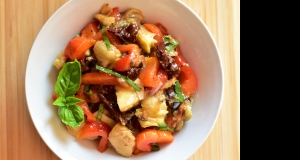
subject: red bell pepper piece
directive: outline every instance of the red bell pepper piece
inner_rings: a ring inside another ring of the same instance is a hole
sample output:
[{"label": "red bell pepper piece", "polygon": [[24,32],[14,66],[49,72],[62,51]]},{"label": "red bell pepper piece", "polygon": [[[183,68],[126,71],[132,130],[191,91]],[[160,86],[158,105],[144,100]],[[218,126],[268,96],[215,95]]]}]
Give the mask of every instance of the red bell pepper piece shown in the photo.
[{"label": "red bell pepper piece", "polygon": [[150,58],[145,58],[145,65],[141,71],[140,70],[139,78],[144,86],[149,87],[157,87],[155,86],[159,85],[160,81],[159,76],[158,78],[157,74],[160,64],[157,58],[155,57],[148,57]]},{"label": "red bell pepper piece", "polygon": [[160,30],[162,34],[163,35],[167,35],[168,33],[167,29],[160,23],[157,23],[156,25]]},{"label": "red bell pepper piece", "polygon": [[110,15],[107,16],[112,17],[116,18],[115,19],[115,21],[119,21],[121,19],[121,15],[119,11],[119,7],[114,7],[113,9],[112,7],[112,12],[108,14]]},{"label": "red bell pepper piece", "polygon": [[101,136],[101,140],[100,141],[97,149],[102,153],[108,148],[108,135],[111,130],[111,129],[108,124],[104,123],[106,122],[98,121],[94,121],[96,122],[88,123],[80,130],[80,131],[77,136],[77,138],[82,139],[88,139],[92,137],[99,136]]},{"label": "red bell pepper piece", "polygon": [[91,39],[95,41],[94,43],[95,45],[96,41],[103,39],[102,36],[101,30],[97,27],[100,25],[96,22],[90,22],[90,24],[89,22],[81,32],[81,37],[85,37],[87,39]]},{"label": "red bell pepper piece", "polygon": [[84,52],[94,45],[94,40],[91,40],[84,37],[76,37],[69,41],[69,42],[66,47],[64,52],[65,56],[71,59],[71,60],[75,60],[75,59],[79,60],[85,57],[85,56]]},{"label": "red bell pepper piece", "polygon": [[[95,122],[96,120],[96,119],[90,110],[89,107],[88,103],[85,101],[78,103],[78,107],[79,106],[81,107],[83,111],[86,116],[86,121],[89,122]],[[81,97],[77,96],[76,97],[81,99]]]},{"label": "red bell pepper piece", "polygon": [[82,83],[86,84],[90,84],[107,85],[113,85],[127,88],[131,86],[130,85],[124,81],[122,81],[117,77],[106,73],[100,72],[90,72],[92,73],[87,73],[83,74],[81,79]]},{"label": "red bell pepper piece", "polygon": [[131,63],[135,64],[136,60],[137,61],[140,54],[140,50],[138,45],[134,44],[129,44],[127,45],[117,45],[116,47],[121,53],[128,52],[128,54],[127,55],[122,57],[116,62],[114,66],[114,70],[121,72],[123,72],[128,71],[131,67]]},{"label": "red bell pepper piece", "polygon": [[155,44],[159,44],[162,40],[163,42],[163,35],[160,29],[155,24],[147,23],[142,25],[146,28],[146,29],[152,33],[156,34],[154,37],[154,39],[158,42]]},{"label": "red bell pepper piece", "polygon": [[122,45],[122,43],[121,42],[115,34],[108,31],[106,27],[105,32],[105,33],[107,37],[109,40],[110,44],[115,45],[113,46]]},{"label": "red bell pepper piece", "polygon": [[152,143],[159,143],[157,144],[165,143],[169,143],[173,142],[174,138],[171,132],[167,131],[163,131],[154,129],[145,129],[138,133],[136,137],[136,146],[139,150],[148,152],[152,151],[151,144]]},{"label": "red bell pepper piece", "polygon": [[178,52],[178,56],[175,56],[174,59],[177,64],[181,67],[181,72],[179,75],[178,79],[180,83],[182,90],[185,95],[189,95],[195,92],[198,86],[198,80],[196,75],[192,68],[190,67],[185,59],[179,46],[177,46],[176,51]]}]

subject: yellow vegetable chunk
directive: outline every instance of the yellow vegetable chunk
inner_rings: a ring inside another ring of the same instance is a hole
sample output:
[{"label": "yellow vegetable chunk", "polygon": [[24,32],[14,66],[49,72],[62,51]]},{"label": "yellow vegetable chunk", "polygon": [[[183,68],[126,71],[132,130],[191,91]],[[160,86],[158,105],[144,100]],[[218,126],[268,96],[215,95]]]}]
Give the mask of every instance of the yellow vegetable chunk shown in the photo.
[{"label": "yellow vegetable chunk", "polygon": [[144,128],[152,126],[159,126],[159,124],[162,124],[166,122],[164,120],[168,112],[167,109],[166,101],[165,100],[165,96],[163,95],[163,91],[159,91],[155,96],[150,96],[145,98],[141,103],[142,108],[136,109],[136,111],[135,115],[139,118],[138,120],[141,126]]},{"label": "yellow vegetable chunk", "polygon": [[146,53],[150,53],[151,52],[151,48],[155,46],[154,45],[158,42],[154,39],[155,34],[150,32],[144,27],[141,25],[137,35],[137,41],[140,46]]},{"label": "yellow vegetable chunk", "polygon": [[140,100],[140,99],[135,89],[131,88],[133,87],[128,88],[124,88],[116,86],[115,87],[116,91],[117,101],[119,108],[121,112],[124,112],[139,104]]},{"label": "yellow vegetable chunk", "polygon": [[114,65],[110,65],[115,63],[117,59],[121,57],[121,54],[119,50],[113,45],[112,44],[110,49],[109,49],[106,47],[105,42],[101,40],[102,41],[97,41],[93,49],[97,60],[100,65],[104,67],[112,66]]}]

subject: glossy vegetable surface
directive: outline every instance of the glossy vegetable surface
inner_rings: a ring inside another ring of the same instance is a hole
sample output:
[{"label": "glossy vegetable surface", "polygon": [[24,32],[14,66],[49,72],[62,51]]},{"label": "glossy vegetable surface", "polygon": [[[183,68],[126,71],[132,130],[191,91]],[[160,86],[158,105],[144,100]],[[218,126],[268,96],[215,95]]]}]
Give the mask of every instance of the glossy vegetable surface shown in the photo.
[{"label": "glossy vegetable surface", "polygon": [[88,139],[92,137],[99,136],[101,137],[98,147],[98,151],[102,152],[103,153],[108,147],[108,135],[111,129],[110,128],[106,123],[100,121],[96,121],[87,124],[82,128],[77,136],[77,138],[82,139]]},{"label": "glossy vegetable surface", "polygon": [[157,144],[164,143],[169,143],[173,142],[174,138],[171,132],[167,131],[163,131],[152,129],[146,129],[142,131],[136,136],[136,144],[138,149],[142,151],[148,151],[146,152],[152,151],[151,144],[152,143],[159,143]]}]

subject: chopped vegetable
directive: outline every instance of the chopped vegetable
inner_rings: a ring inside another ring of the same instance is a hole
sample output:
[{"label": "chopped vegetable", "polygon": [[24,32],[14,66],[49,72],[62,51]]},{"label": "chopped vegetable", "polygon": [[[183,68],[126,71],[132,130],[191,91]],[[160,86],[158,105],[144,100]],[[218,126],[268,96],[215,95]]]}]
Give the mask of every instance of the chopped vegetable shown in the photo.
[{"label": "chopped vegetable", "polygon": [[159,91],[155,96],[149,96],[142,100],[141,103],[142,108],[140,108],[136,109],[135,115],[138,117],[138,120],[141,126],[141,127],[145,128],[153,126],[159,126],[159,124],[161,124],[165,123],[165,118],[168,112],[167,109],[168,108],[166,104],[165,97],[163,94],[163,91]]},{"label": "chopped vegetable", "polygon": [[94,45],[95,43],[95,41],[90,39],[84,38],[86,37],[76,37],[69,41],[69,42],[66,47],[64,52],[65,56],[71,59],[71,60],[75,60],[75,59],[79,60],[85,57],[85,56],[84,52]]},{"label": "chopped vegetable", "polygon": [[109,134],[109,140],[115,150],[120,154],[125,157],[130,157],[132,154],[135,147],[135,137],[130,129],[120,123],[117,123]]},{"label": "chopped vegetable", "polygon": [[115,18],[114,17],[110,17],[106,15],[100,14],[96,14],[95,17],[98,21],[99,20],[100,23],[105,26],[108,26],[114,23],[115,23]]},{"label": "chopped vegetable", "polygon": [[141,150],[141,151],[145,151],[148,152],[152,151],[152,149],[151,144],[156,143],[158,144],[169,143],[173,142],[174,138],[171,132],[166,131],[162,131],[153,129],[145,129],[138,133],[136,137],[136,142],[137,148]]},{"label": "chopped vegetable", "polygon": [[160,150],[160,146],[159,148],[158,144],[153,143],[152,145],[151,143],[151,147],[152,151],[159,151]]},{"label": "chopped vegetable", "polygon": [[174,132],[174,128],[172,128],[168,126],[167,125],[166,123],[162,123],[158,125],[160,126],[156,128],[159,130],[167,131]]},{"label": "chopped vegetable", "polygon": [[160,82],[160,80],[158,76],[157,75],[158,70],[159,66],[159,62],[157,58],[155,57],[150,57],[145,59],[145,65],[141,71],[140,72],[139,77],[143,85],[147,87],[156,87]]},{"label": "chopped vegetable", "polygon": [[170,35],[166,35],[168,36],[164,36],[165,44],[166,44],[166,48],[165,48],[167,52],[169,52],[175,49],[179,44],[179,42],[171,37]]},{"label": "chopped vegetable", "polygon": [[152,47],[154,47],[154,46],[157,42],[154,38],[155,34],[150,32],[151,31],[149,31],[143,26],[141,26],[139,31],[138,32],[137,37],[137,41],[141,47],[146,53],[150,53]]},{"label": "chopped vegetable", "polygon": [[86,39],[90,39],[94,41],[93,43],[94,43],[95,45],[96,41],[103,39],[102,34],[98,27],[99,25],[99,24],[95,22],[91,22],[87,24],[85,28],[81,31],[81,37],[85,37]]},{"label": "chopped vegetable", "polygon": [[87,102],[85,101],[81,102],[77,105],[83,110],[83,112],[86,117],[86,121],[88,122],[92,122],[96,121],[96,119],[91,112],[89,108],[89,106]]},{"label": "chopped vegetable", "polygon": [[119,51],[123,53],[129,52],[128,53],[128,55],[122,57],[118,60],[116,62],[114,65],[114,70],[118,71],[123,72],[127,71],[131,69],[131,64],[133,64],[137,63],[139,55],[140,55],[140,50],[138,45],[134,44],[129,44],[127,45],[118,45],[116,46]]},{"label": "chopped vegetable", "polygon": [[176,81],[175,84],[175,89],[176,95],[179,101],[182,102],[184,101],[184,97],[182,91],[179,81]]},{"label": "chopped vegetable", "polygon": [[174,57],[175,62],[180,66],[181,66],[181,72],[179,75],[178,79],[180,83],[182,90],[183,94],[187,96],[188,95],[195,93],[196,90],[198,86],[198,80],[196,75],[192,68],[189,66],[183,55],[179,46],[178,46],[176,50],[177,50],[178,54],[178,56]]},{"label": "chopped vegetable", "polygon": [[118,39],[116,35],[114,35],[114,33],[109,32],[106,28],[105,33],[108,38],[110,43],[115,46],[119,45],[123,45],[122,44],[119,39]]},{"label": "chopped vegetable", "polygon": [[108,50],[109,49],[111,48],[111,45],[105,31],[106,30],[106,26],[102,26],[102,33],[105,44]]},{"label": "chopped vegetable", "polygon": [[64,53],[64,50],[63,50],[55,57],[57,58],[53,61],[53,65],[58,69],[61,69],[65,64],[67,60],[67,58]]},{"label": "chopped vegetable", "polygon": [[[103,107],[103,112],[101,117],[101,121],[104,122],[110,126],[110,128],[113,128],[117,123],[115,120],[106,115],[106,112],[109,112],[104,108]],[[93,114],[96,118],[98,114],[98,111],[97,111]]]},{"label": "chopped vegetable", "polygon": [[85,84],[84,92],[88,95],[94,94],[92,93],[94,92],[90,89],[90,85],[88,83],[86,86]]},{"label": "chopped vegetable", "polygon": [[102,41],[97,41],[93,48],[96,58],[100,65],[104,67],[108,67],[112,68],[117,59],[121,57],[121,54],[119,50],[113,45],[110,46],[110,49],[108,49],[104,41],[100,40]]},{"label": "chopped vegetable", "polygon": [[89,84],[106,85],[111,85],[123,87],[125,88],[130,87],[130,85],[124,81],[117,77],[107,73],[101,72],[93,72],[89,73],[86,73],[82,75],[82,83],[85,84]]},{"label": "chopped vegetable", "polygon": [[157,44],[160,44],[158,43],[163,41],[163,35],[159,28],[154,24],[148,23],[142,25],[149,31],[155,34],[154,38],[157,42]]},{"label": "chopped vegetable", "polygon": [[116,90],[117,101],[119,108],[121,112],[125,112],[125,111],[129,110],[139,104],[140,100],[136,91],[136,90],[131,87],[129,88],[125,88],[116,86],[115,88]]},{"label": "chopped vegetable", "polygon": [[94,85],[93,84],[90,88],[90,90],[91,94],[89,94],[90,102],[94,103],[94,104],[99,102],[100,100],[99,95],[98,97],[97,87]]},{"label": "chopped vegetable", "polygon": [[115,76],[120,78],[124,80],[134,88],[135,90],[140,91],[141,89],[140,87],[135,84],[132,80],[127,77],[120,74],[116,72],[115,72],[112,70],[96,65],[96,69],[97,69],[105,73],[107,73]]},{"label": "chopped vegetable", "polygon": [[101,139],[98,146],[98,152],[99,150],[102,154],[106,149],[107,151],[108,145],[108,135],[111,129],[106,123],[99,121],[94,121],[96,122],[88,123],[80,130],[80,131],[77,136],[77,138],[82,139],[88,139],[92,137],[99,136],[101,136]]},{"label": "chopped vegetable", "polygon": [[98,120],[101,120],[104,109],[104,105],[101,103],[99,106],[97,117]]}]

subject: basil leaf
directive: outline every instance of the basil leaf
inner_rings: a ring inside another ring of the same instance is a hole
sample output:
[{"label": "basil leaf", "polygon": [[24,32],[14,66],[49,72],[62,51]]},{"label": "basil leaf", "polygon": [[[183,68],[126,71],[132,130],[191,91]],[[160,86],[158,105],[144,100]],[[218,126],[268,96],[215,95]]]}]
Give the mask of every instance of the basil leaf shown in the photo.
[{"label": "basil leaf", "polygon": [[83,102],[83,100],[75,97],[73,96],[69,96],[71,97],[67,97],[66,100],[67,104],[70,105],[76,105],[78,103]]},{"label": "basil leaf", "polygon": [[101,71],[105,73],[107,73],[115,76],[119,78],[122,78],[124,80],[136,90],[139,91],[141,91],[141,89],[138,85],[133,82],[135,81],[133,81],[127,77],[123,75],[119,74],[119,73],[109,69],[105,68],[101,66],[96,65],[96,69]]},{"label": "basil leaf", "polygon": [[165,48],[167,52],[168,50],[168,52],[172,50],[178,46],[179,44],[179,42],[171,37],[169,34],[168,36],[164,36],[164,40],[165,40],[166,47]]},{"label": "basil leaf", "polygon": [[59,74],[55,85],[55,93],[60,97],[65,97],[72,96],[78,91],[81,81],[81,67],[80,63],[76,60],[73,62],[67,62],[62,69]]},{"label": "basil leaf", "polygon": [[66,99],[63,97],[58,97],[53,103],[53,105],[55,105],[59,107],[67,106],[66,105]]},{"label": "basil leaf", "polygon": [[153,143],[151,143],[151,147],[152,151],[159,151],[160,149],[161,148],[157,145],[159,144]]},{"label": "basil leaf", "polygon": [[175,82],[175,91],[177,99],[181,102],[184,102],[184,97],[182,91],[181,86],[178,80]]},{"label": "basil leaf", "polygon": [[90,90],[90,85],[88,83],[86,86],[85,84],[84,92],[89,95],[93,94],[92,90]]},{"label": "basil leaf", "polygon": [[97,117],[98,120],[101,120],[104,109],[104,104],[101,103],[99,106]]},{"label": "basil leaf", "polygon": [[79,106],[75,105],[70,105],[69,107],[65,106],[59,107],[58,112],[59,115],[63,123],[72,127],[76,127],[80,126],[84,119],[84,115],[83,111]]},{"label": "basil leaf", "polygon": [[103,39],[108,50],[109,49],[111,48],[111,46],[110,42],[106,34],[105,29],[106,31],[106,26],[102,26],[101,32],[102,32]]},{"label": "basil leaf", "polygon": [[156,128],[159,130],[166,131],[169,131],[174,132],[174,128],[172,128],[166,125],[168,124],[165,123],[164,123],[157,124],[160,126]]}]

